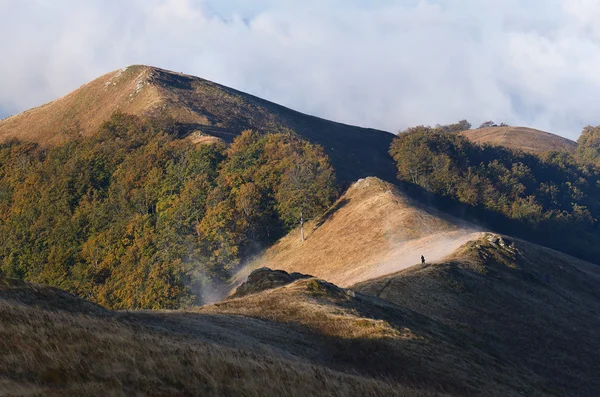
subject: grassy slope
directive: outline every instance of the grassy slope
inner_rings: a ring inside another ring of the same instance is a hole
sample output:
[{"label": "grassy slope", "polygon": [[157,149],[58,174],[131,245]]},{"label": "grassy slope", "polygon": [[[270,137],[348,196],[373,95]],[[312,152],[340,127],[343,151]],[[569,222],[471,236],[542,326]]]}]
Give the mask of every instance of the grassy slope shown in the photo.
[{"label": "grassy slope", "polygon": [[598,327],[600,270],[595,266],[526,242],[502,246],[495,235],[486,234],[464,245],[438,264],[415,267],[352,287],[356,295],[315,278],[304,279],[282,287],[212,305],[180,311],[146,312],[111,312],[55,289],[3,279],[0,284],[0,393],[55,395],[320,395],[413,396],[445,394],[459,396],[562,395],[595,396],[600,387],[596,374],[600,371]]},{"label": "grassy slope", "polygon": [[400,192],[392,185],[376,178],[367,178],[356,183],[345,193],[334,207],[317,223],[310,223],[307,227],[307,240],[302,244],[297,229],[282,239],[241,273],[242,278],[251,269],[264,266],[288,271],[310,274],[341,286],[345,286],[391,273],[419,263],[422,254],[430,261],[441,259],[478,234],[475,227],[419,205]]},{"label": "grassy slope", "polygon": [[[29,305],[14,296],[0,300],[0,353],[0,391],[24,395],[256,395],[390,396],[477,395],[496,396],[553,394],[541,379],[513,364],[505,361],[475,338],[419,314],[368,296],[350,296],[343,290],[316,279],[306,279],[284,287],[202,308],[177,312],[137,312],[79,311],[72,308],[81,306],[76,298],[51,306],[35,306],[36,298],[29,298]],[[42,287],[36,287],[18,295],[38,294]],[[54,292],[45,290],[43,300]]]},{"label": "grassy slope", "polygon": [[600,390],[600,380],[597,376],[600,371],[600,268],[552,250],[517,240],[514,249],[509,246],[503,247],[490,241],[495,239],[489,235],[465,245],[451,256],[436,264],[414,267],[395,274],[362,283],[353,287],[362,292],[372,294],[440,321],[454,329],[464,330],[485,340],[487,345],[498,350],[510,362],[519,363],[573,396],[595,396]]},{"label": "grassy slope", "polygon": [[462,132],[461,134],[474,142],[482,144],[486,143],[494,145],[504,146],[513,149],[517,149],[532,153],[540,153],[552,150],[565,151],[574,151],[577,145],[577,143],[568,139],[546,132],[530,128],[522,127],[491,127],[487,128],[470,130]]},{"label": "grassy slope", "polygon": [[2,280],[0,293],[0,395],[38,395],[189,396],[196,395],[249,396],[315,395],[332,396],[358,395],[365,396],[432,396],[437,394],[417,387],[403,386],[380,377],[355,374],[347,368],[337,368],[319,357],[323,342],[320,336],[287,325],[232,315],[184,312],[139,312],[117,313],[100,309],[90,310],[92,305],[53,289]]},{"label": "grassy slope", "polygon": [[394,135],[386,132],[342,124],[303,114],[262,99],[203,79],[147,66],[132,66],[121,70],[112,72],[85,85],[64,97],[50,103],[0,121],[0,142],[12,138],[36,142],[46,145],[58,144],[81,134],[86,135],[93,134],[102,123],[115,111],[147,116],[172,116],[188,134],[188,138],[196,142],[210,141],[216,138],[229,142],[245,129],[275,132],[290,128],[303,137],[323,146],[330,157],[340,180],[348,183],[367,176],[375,175],[387,180],[395,180],[396,169],[387,152]]},{"label": "grassy slope", "polygon": [[134,114],[145,114],[151,110],[161,108],[164,102],[159,94],[157,87],[147,83],[151,69],[141,66],[133,66],[125,69],[109,73],[52,102],[0,121],[0,142],[12,138],[35,142],[45,145],[59,144],[67,140],[76,138],[80,134],[88,135],[92,133],[115,112],[119,111]]}]

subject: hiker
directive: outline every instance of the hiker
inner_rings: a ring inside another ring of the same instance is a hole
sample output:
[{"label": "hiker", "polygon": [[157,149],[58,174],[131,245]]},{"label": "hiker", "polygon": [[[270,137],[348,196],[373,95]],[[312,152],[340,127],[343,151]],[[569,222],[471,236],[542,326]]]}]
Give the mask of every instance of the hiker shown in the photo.
[{"label": "hiker", "polygon": [[421,257],[421,262],[423,266],[425,263],[425,259],[423,255]]}]

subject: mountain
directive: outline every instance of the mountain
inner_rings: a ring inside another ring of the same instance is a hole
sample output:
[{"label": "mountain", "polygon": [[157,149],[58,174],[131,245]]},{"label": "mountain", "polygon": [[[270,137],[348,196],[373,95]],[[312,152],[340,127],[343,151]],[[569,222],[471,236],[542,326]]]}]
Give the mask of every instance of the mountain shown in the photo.
[{"label": "mountain", "polygon": [[278,132],[289,128],[311,142],[321,144],[329,156],[336,170],[340,181],[349,183],[363,177],[375,175],[387,180],[394,180],[396,171],[394,165],[388,154],[389,147],[394,135],[383,131],[346,125],[303,114],[279,105],[203,79],[153,67],[137,65],[109,73],[52,102],[0,121],[0,142],[13,138],[45,145],[56,145],[81,135],[88,136],[95,133],[101,124],[110,118],[114,111],[157,118],[172,118],[186,137],[196,142],[218,139],[230,142],[244,130],[253,129],[262,132]]},{"label": "mountain", "polygon": [[[596,395],[600,385],[596,375],[600,370],[598,330],[600,326],[600,267],[554,250],[521,240],[484,231],[413,201],[406,197],[391,185],[375,178],[368,178],[354,184],[331,211],[315,224],[309,225],[306,242],[301,243],[297,229],[278,242],[250,265],[250,269],[263,266],[294,272],[313,274],[356,292],[382,299],[440,322],[453,330],[467,333],[466,339],[477,344],[501,361],[510,362],[524,373],[531,372],[543,380],[548,389],[575,396]],[[421,253],[428,259],[426,264],[418,263]]]},{"label": "mountain", "polygon": [[299,231],[294,231],[271,247],[259,258],[255,260],[241,276],[251,269],[264,266],[294,272],[308,273],[341,286],[348,286],[359,282],[395,272],[419,263],[422,254],[429,261],[438,261],[481,233],[480,229],[476,226],[434,210],[410,198],[391,184],[374,177],[370,177],[354,183],[332,208],[320,219],[307,225],[306,242],[300,242]]},{"label": "mountain", "polygon": [[474,129],[461,132],[461,135],[476,143],[497,145],[506,147],[510,149],[514,149],[536,154],[548,151],[567,151],[572,152],[577,148],[577,143],[557,135],[535,129],[524,127],[487,127],[489,128]]},{"label": "mountain", "polygon": [[[600,267],[535,244],[490,231],[432,208],[427,198],[470,220],[469,210],[487,215],[478,201],[452,202],[452,198],[435,196],[426,177],[419,186],[405,180],[402,191],[391,183],[397,171],[387,151],[394,135],[315,118],[202,79],[146,66],[132,66],[99,78],[63,98],[0,122],[0,140],[34,141],[47,151],[26,143],[0,144],[0,319],[0,395],[137,395],[510,396],[596,396],[599,389]],[[501,164],[494,155],[476,170],[491,172],[460,185],[466,199],[488,194],[487,204],[502,204],[521,219],[540,218],[543,208],[526,191],[531,169],[544,174],[547,189],[529,188],[555,206],[559,199],[572,209],[556,211],[559,238],[540,242],[559,250],[581,239],[584,253],[594,256],[594,221],[584,196],[597,197],[595,180],[575,166],[564,169],[541,164],[531,156],[508,154]],[[331,169],[321,151],[289,134],[265,135],[246,133],[230,147],[200,143],[232,140],[250,127],[261,132],[294,130],[303,138],[324,146],[343,185],[356,181],[323,216],[306,223],[306,240],[301,242],[298,228],[271,244],[291,229],[309,201],[313,208],[326,208],[335,199]],[[403,146],[400,159],[408,159],[413,152],[424,156],[410,164],[420,173],[424,162],[431,161],[426,172],[449,171],[434,181],[449,191],[461,179],[451,173],[450,159],[430,151],[437,148],[447,154],[452,145],[436,145],[424,135],[418,146]],[[532,152],[559,147],[550,134],[510,128],[505,135],[489,133],[485,139]],[[237,287],[225,300],[198,307],[198,296],[216,295],[240,262],[265,249],[237,274]],[[516,194],[494,196],[493,176]],[[175,125],[168,133],[138,115]],[[452,134],[438,134],[439,142],[468,141]],[[331,191],[319,200],[299,196],[308,190],[313,197]],[[578,235],[575,229],[587,224],[589,234]],[[79,295],[27,281],[48,283]],[[505,152],[496,148],[478,154]]]},{"label": "mountain", "polygon": [[[521,374],[534,373],[533,378],[542,379],[547,394],[586,396],[596,395],[600,385],[596,375],[600,369],[598,330],[600,326],[600,270],[598,266],[548,248],[510,237],[482,231],[411,201],[385,182],[371,177],[354,184],[333,210],[317,224],[312,225],[306,241],[301,243],[297,231],[282,239],[252,264],[250,268],[265,266],[290,272],[317,274],[355,292],[381,299],[441,323],[455,331],[464,333],[465,349],[472,343],[502,362],[511,363]],[[426,255],[427,264],[419,264],[420,254]],[[244,315],[246,308],[238,307],[236,313]]]}]

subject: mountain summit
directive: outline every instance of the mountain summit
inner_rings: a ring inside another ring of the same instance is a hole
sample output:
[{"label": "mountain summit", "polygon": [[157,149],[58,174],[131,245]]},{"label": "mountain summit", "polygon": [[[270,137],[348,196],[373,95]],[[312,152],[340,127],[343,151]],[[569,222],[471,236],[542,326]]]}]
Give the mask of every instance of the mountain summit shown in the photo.
[{"label": "mountain summit", "polygon": [[277,132],[289,129],[312,142],[322,145],[331,159],[341,182],[349,183],[363,177],[375,175],[386,180],[394,180],[396,171],[388,152],[394,134],[382,131],[346,125],[307,115],[245,93],[203,79],[153,67],[136,65],[109,73],[52,102],[0,121],[0,142],[13,138],[34,142],[47,146],[59,144],[80,135],[87,136],[93,134],[115,111],[142,116],[172,118],[189,139],[196,141],[219,139],[229,143],[244,130],[252,129],[262,132]]}]

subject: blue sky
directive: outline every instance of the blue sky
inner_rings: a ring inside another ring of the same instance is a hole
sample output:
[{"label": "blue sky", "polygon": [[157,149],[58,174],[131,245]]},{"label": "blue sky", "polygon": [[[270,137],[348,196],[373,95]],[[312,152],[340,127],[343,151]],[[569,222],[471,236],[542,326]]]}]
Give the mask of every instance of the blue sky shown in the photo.
[{"label": "blue sky", "polygon": [[0,118],[58,98],[99,75],[132,64],[148,64],[207,78],[311,114],[348,123],[394,131],[418,124],[450,123],[467,117],[474,124],[489,120],[544,129],[576,140],[583,126],[600,124],[597,98],[600,87],[600,2],[593,0],[399,0],[395,1],[333,0],[280,1],[204,0],[0,0],[0,55]]}]

